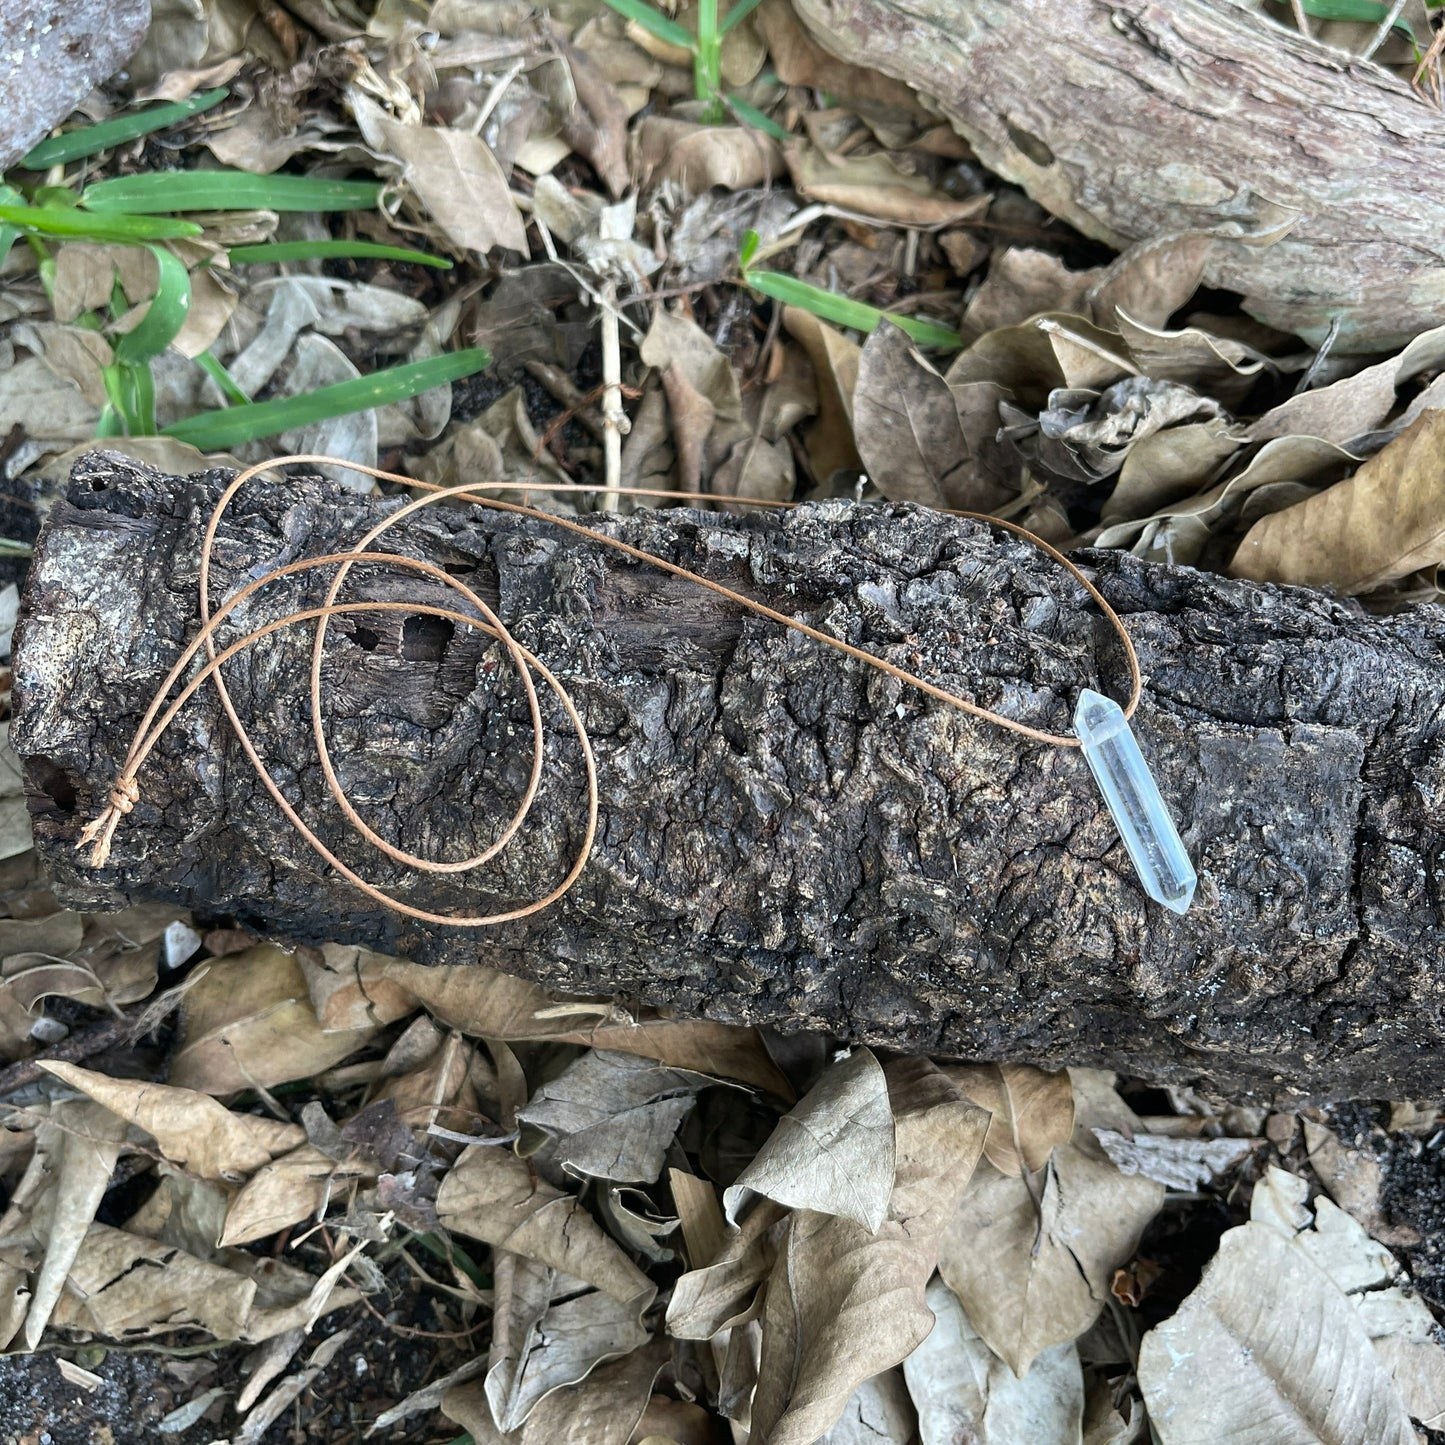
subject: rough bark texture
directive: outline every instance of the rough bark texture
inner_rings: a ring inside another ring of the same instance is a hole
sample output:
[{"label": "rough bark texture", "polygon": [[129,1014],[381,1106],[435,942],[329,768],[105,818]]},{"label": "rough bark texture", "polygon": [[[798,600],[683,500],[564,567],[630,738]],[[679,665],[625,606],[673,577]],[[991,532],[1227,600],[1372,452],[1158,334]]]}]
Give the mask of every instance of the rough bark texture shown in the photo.
[{"label": "rough bark texture", "polygon": [[54,126],[63,121],[98,84],[120,68],[141,45],[150,21],[150,0],[0,0],[0,96],[0,171],[15,165]]},{"label": "rough bark texture", "polygon": [[[240,917],[304,940],[346,939],[431,961],[479,960],[568,988],[937,1053],[1101,1065],[1240,1092],[1434,1096],[1445,1060],[1440,918],[1445,784],[1445,620],[1432,608],[1381,621],[1312,593],[1242,584],[1111,553],[1087,554],[1102,589],[1125,617],[1149,679],[1137,723],[1202,877],[1194,908],[1182,919],[1145,901],[1080,756],[976,721],[692,587],[544,524],[470,511],[427,512],[390,535],[474,583],[576,694],[597,748],[603,798],[598,845],[580,884],[543,916],[485,933],[418,926],[368,904],[323,868],[286,825],[245,764],[209,689],[190,704],[141,776],[142,800],[121,828],[110,867],[92,873],[71,844],[104,795],[150,693],[195,626],[197,546],[218,480],[164,478],[112,454],[83,460],[42,535],[17,636],[15,747],[26,761],[37,840],[69,900],[93,908],[153,897]],[[1068,578],[1026,545],[920,508],[827,503],[776,516],[649,511],[594,526],[738,587],[1009,712],[1059,728],[1080,685],[1123,686],[1117,641]],[[325,708],[342,777],[380,833],[439,858],[469,855],[510,810],[529,765],[517,684],[494,642],[423,619],[373,613],[339,626],[325,674]],[[291,627],[230,667],[235,696],[278,780],[344,856],[428,906],[454,910],[538,895],[560,877],[581,828],[581,771],[556,707],[536,822],[486,878],[406,878],[345,840],[309,742],[305,692],[310,629]],[[382,506],[317,481],[253,482],[221,532],[217,595],[264,569],[354,540]],[[314,573],[252,611],[246,625],[297,607],[321,587]],[[421,596],[414,578],[369,570],[357,596]]]},{"label": "rough bark texture", "polygon": [[1207,270],[1208,283],[1244,293],[1248,310],[1272,324],[1319,341],[1333,316],[1342,319],[1341,346],[1358,351],[1391,348],[1439,321],[1445,312],[1445,157],[1442,115],[1392,74],[1287,29],[1259,10],[1217,0],[792,0],[817,39],[833,53],[903,80],[937,104],[986,164],[1084,232],[1116,246],[1192,229],[1269,232],[1293,218],[1293,230],[1270,246],[1220,241]]}]

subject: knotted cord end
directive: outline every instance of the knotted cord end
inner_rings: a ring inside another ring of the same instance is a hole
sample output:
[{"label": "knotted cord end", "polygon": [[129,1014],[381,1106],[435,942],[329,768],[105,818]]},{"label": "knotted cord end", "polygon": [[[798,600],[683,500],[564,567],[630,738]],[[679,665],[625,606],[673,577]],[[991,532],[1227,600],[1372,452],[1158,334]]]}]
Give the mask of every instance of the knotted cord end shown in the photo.
[{"label": "knotted cord end", "polygon": [[108,861],[115,832],[121,818],[131,812],[140,795],[138,785],[134,778],[121,774],[108,794],[108,806],[84,828],[76,845],[77,849],[91,848],[89,863],[94,868],[104,867]]}]

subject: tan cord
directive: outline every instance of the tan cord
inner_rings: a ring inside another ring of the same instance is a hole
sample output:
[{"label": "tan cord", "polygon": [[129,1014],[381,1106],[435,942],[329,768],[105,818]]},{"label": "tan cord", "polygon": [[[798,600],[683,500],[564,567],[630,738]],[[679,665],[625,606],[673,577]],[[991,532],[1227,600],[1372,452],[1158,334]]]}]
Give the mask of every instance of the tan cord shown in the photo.
[{"label": "tan cord", "polygon": [[[997,713],[683,567],[570,520],[534,508],[481,495],[484,491],[516,488],[512,481],[442,487],[360,464],[317,455],[290,455],[245,469],[222,492],[203,536],[199,574],[201,627],[166,676],[147,709],[100,815],[84,828],[77,847],[91,847],[91,866],[105,866],[118,824],[140,798],[137,774],[180,709],[208,679],[213,684],[242,750],[267,791],[310,848],[369,897],[394,911],[426,922],[478,928],[521,919],[547,908],[570,888],[585,868],[598,827],[597,767],[586,728],[569,691],[537,657],[517,642],[494,612],[469,587],[439,567],[398,553],[368,550],[384,532],[423,507],[452,499],[536,519],[665,571],[897,679],[950,706],[1037,741],[1063,747],[1079,747],[1077,737],[1044,731]],[[330,619],[341,614],[400,612],[438,617],[491,635],[505,647],[524,685],[533,733],[533,759],[528,784],[514,814],[494,841],[470,858],[446,863],[419,857],[382,839],[359,815],[336,774],[326,739],[321,703],[322,665]],[[309,710],[320,761],[330,792],[353,830],[390,858],[422,873],[447,874],[468,871],[494,859],[523,825],[540,787],[545,732],[532,672],[536,672],[558,698],[578,737],[586,773],[588,806],[584,838],[565,878],[543,897],[508,911],[481,916],[452,916],[415,908],[368,882],[333,854],[292,807],[267,769],[238,714],[222,674],[224,663],[280,628],[314,620]],[[238,491],[260,472],[299,462],[336,466],[426,492],[380,521],[352,549],[285,564],[242,586],[213,611],[209,588],[212,551],[224,511]],[[216,638],[219,627],[253,595],[275,581],[322,567],[336,568],[323,605],[291,613],[258,627],[218,652]],[[454,590],[471,611],[454,610],[433,603],[337,600],[352,568],[358,565],[406,568]],[[1121,619],[1083,572],[1057,549],[1018,524],[980,513],[957,511],[948,513],[994,525],[1030,543],[1068,571],[1092,597],[1121,639],[1132,681],[1125,716],[1135,713],[1143,687],[1137,655]],[[698,502],[695,493],[624,487],[607,493]],[[203,647],[208,661],[165,708],[165,699]],[[785,509],[795,504],[709,497],[712,502]],[[583,491],[570,484],[528,484],[527,490]]]}]

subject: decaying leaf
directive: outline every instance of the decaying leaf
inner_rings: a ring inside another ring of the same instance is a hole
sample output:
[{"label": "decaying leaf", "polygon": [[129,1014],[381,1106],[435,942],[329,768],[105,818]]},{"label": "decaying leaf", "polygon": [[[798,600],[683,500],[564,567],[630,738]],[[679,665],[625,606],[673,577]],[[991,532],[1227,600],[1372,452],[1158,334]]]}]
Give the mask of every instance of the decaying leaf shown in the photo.
[{"label": "decaying leaf", "polygon": [[741,1207],[755,1192],[792,1208],[804,1209],[856,1222],[871,1233],[877,1230],[885,1218],[895,1183],[894,1120],[885,1073],[870,1050],[862,1047],[832,1066],[798,1105],[780,1120],[776,1130],[724,1195],[724,1209],[730,1223],[736,1223]]},{"label": "decaying leaf", "polygon": [[775,141],[751,126],[709,126],[665,116],[645,117],[633,132],[634,170],[643,190],[670,181],[685,198],[700,195],[716,185],[735,191],[773,182],[785,171],[783,157]]},{"label": "decaying leaf", "polygon": [[1346,594],[1360,593],[1445,559],[1445,411],[1427,411],[1349,478],[1313,497],[1257,521],[1240,544],[1230,565],[1230,575],[1252,580],[1331,588]]},{"label": "decaying leaf", "polygon": [[447,1228],[531,1259],[592,1285],[628,1306],[634,1318],[656,1293],[655,1287],[593,1220],[576,1199],[539,1179],[525,1162],[501,1146],[471,1145],[460,1157],[441,1186],[436,1203],[438,1215]]},{"label": "decaying leaf", "polygon": [[819,1441],[817,1445],[907,1445],[916,1437],[918,1418],[900,1371],[893,1369],[863,1381],[848,1401],[840,1418]]},{"label": "decaying leaf", "polygon": [[441,1396],[440,1407],[446,1416],[468,1432],[478,1445],[555,1445],[564,1440],[570,1445],[629,1445],[648,1407],[648,1395],[668,1355],[664,1341],[656,1341],[619,1358],[600,1364],[580,1382],[555,1389],[535,1406],[520,1429],[507,1435],[497,1428],[483,1383],[456,1384]]},{"label": "decaying leaf", "polygon": [[983,382],[955,390],[920,356],[912,340],[900,328],[884,322],[867,339],[860,358],[852,405],[856,443],[862,463],[880,492],[891,500],[905,500],[939,508],[991,511],[1015,494],[1009,479],[1015,469],[998,442],[1000,392]]},{"label": "decaying leaf", "polygon": [[479,136],[446,127],[407,124],[390,116],[354,89],[348,98],[359,126],[370,143],[402,162],[404,178],[452,245],[484,254],[497,247],[528,254],[525,226],[508,189],[507,179],[490,148]]},{"label": "decaying leaf", "polygon": [[304,976],[295,956],[274,945],[261,945],[213,962],[207,974],[186,995],[181,1014],[181,1038],[173,1059],[170,1078],[174,1085],[213,1094],[224,1094],[258,1085],[265,1087],[322,1073],[366,1042],[380,1025],[369,1025],[324,1033],[308,998]]},{"label": "decaying leaf", "polygon": [[540,1088],[517,1118],[554,1135],[557,1162],[588,1176],[624,1181],[655,1182],[661,1172],[665,1153],[684,1117],[691,1111],[697,1091],[711,1081],[705,1076],[660,1067],[637,1057],[593,1048]]},{"label": "decaying leaf", "polygon": [[1049,1072],[1027,1065],[949,1065],[943,1069],[963,1095],[992,1115],[984,1145],[985,1157],[999,1172],[1013,1177],[1043,1169],[1055,1147],[1067,1142],[1074,1130],[1075,1118],[1073,1087],[1067,1071]]},{"label": "decaying leaf", "polygon": [[257,1171],[229,1204],[219,1242],[226,1247],[240,1246],[271,1235],[305,1219],[317,1217],[334,1190],[350,1179],[376,1172],[361,1160],[338,1162],[312,1144],[302,1144]]},{"label": "decaying leaf", "polygon": [[1312,1210],[1306,1203],[1309,1189],[1306,1181],[1272,1166],[1255,1187],[1251,1202],[1251,1220],[1276,1231],[1323,1273],[1356,1310],[1378,1356],[1398,1386],[1411,1416],[1427,1424],[1445,1413],[1445,1352],[1437,1342],[1433,1315],[1409,1286],[1409,1280],[1391,1252],[1368,1235],[1360,1223],[1324,1197],[1316,1200]]},{"label": "decaying leaf", "polygon": [[34,1351],[60,1300],[66,1282],[84,1245],[118,1158],[126,1129],[125,1122],[87,1098],[56,1103],[36,1129],[36,1148],[25,1174],[12,1193],[0,1227],[0,1236],[21,1259],[40,1258],[22,1331],[25,1348]]},{"label": "decaying leaf", "polygon": [[804,431],[804,440],[818,481],[826,486],[838,471],[862,471],[862,464],[854,440],[852,407],[862,349],[826,323],[801,308],[784,307],[783,324],[788,333],[803,346],[817,381],[818,416]]},{"label": "decaying leaf", "polygon": [[613,1009],[588,1001],[570,1003],[559,1000],[535,983],[477,965],[427,966],[349,946],[325,944],[318,959],[306,954],[299,957],[321,1025],[327,1032],[385,1025],[423,1006],[436,1020],[469,1036],[508,1041],[555,1041],[632,1054],[677,1068],[745,1082],[783,1098],[791,1098],[791,1087],[768,1055],[756,1030],[703,1020],[615,1017]]},{"label": "decaying leaf", "polygon": [[783,152],[797,192],[810,200],[836,205],[886,221],[919,226],[950,224],[977,217],[987,209],[990,197],[978,196],[956,199],[934,188],[925,176],[905,171],[885,153],[832,159],[800,139],[783,144]]},{"label": "decaying leaf", "polygon": [[1145,1227],[1163,1202],[1163,1187],[1142,1177],[1121,1175],[1080,1127],[1071,1142],[1055,1149],[1045,1170],[1015,1179],[983,1163],[945,1233],[939,1256],[939,1271],[962,1303],[971,1323],[992,1350],[1022,1377],[1043,1350],[1074,1340],[1092,1324],[1106,1304],[1111,1273],[1132,1256]]},{"label": "decaying leaf", "polygon": [[849,1219],[800,1210],[781,1227],[777,1259],[763,1300],[761,1354],[751,1416],[753,1432],[773,1445],[810,1445],[835,1424],[859,1384],[905,1359],[933,1328],[933,1316],[925,1302],[925,1287],[934,1270],[940,1239],[978,1160],[987,1126],[985,1115],[927,1060],[905,1057],[887,1067],[897,1138],[897,1174],[885,1221],[875,1233]]},{"label": "decaying leaf", "polygon": [[1139,1379],[1153,1425],[1163,1445],[1211,1445],[1223,1438],[1283,1445],[1355,1445],[1366,1440],[1383,1445],[1414,1445],[1415,1435],[1399,1391],[1374,1350],[1357,1310],[1321,1271],[1271,1227],[1253,1222],[1226,1232],[1201,1282],[1175,1315],[1145,1335],[1139,1355]]},{"label": "decaying leaf", "polygon": [[972,297],[963,315],[964,326],[978,333],[1016,325],[1042,313],[1085,311],[1085,296],[1100,279],[1098,270],[1072,271],[1052,252],[1026,247],[1012,247],[993,254],[986,278]]},{"label": "decaying leaf", "polygon": [[1259,1141],[1228,1138],[1215,1139],[1162,1137],[1139,1132],[1130,1137],[1113,1130],[1094,1128],[1093,1132],[1114,1165],[1123,1173],[1141,1175],[1171,1188],[1184,1191],[1193,1190],[1236,1165],[1250,1154]]},{"label": "decaying leaf", "polygon": [[1084,1409],[1084,1383],[1077,1349],[1072,1342],[1055,1346],[1040,1354],[1021,1380],[990,1350],[971,1325],[960,1303],[943,1281],[936,1277],[928,1287],[926,1300],[938,1320],[932,1332],[903,1364],[903,1371],[918,1414],[921,1445],[954,1445],[962,1440],[987,1445],[1080,1445]]},{"label": "decaying leaf", "polygon": [[304,1131],[298,1126],[227,1110],[211,1096],[193,1090],[139,1080],[118,1079],[73,1065],[46,1061],[39,1066],[152,1136],[163,1156],[207,1179],[235,1179],[251,1173],[304,1141]]},{"label": "decaying leaf", "polygon": [[[494,1324],[489,1366],[483,1388],[493,1421],[503,1434],[518,1430],[545,1396],[586,1378],[600,1362],[641,1349],[650,1337],[639,1321],[639,1309],[600,1291],[578,1292],[577,1282],[536,1261],[500,1249],[494,1256],[495,1296]],[[646,1392],[639,1390],[638,1414]]]}]

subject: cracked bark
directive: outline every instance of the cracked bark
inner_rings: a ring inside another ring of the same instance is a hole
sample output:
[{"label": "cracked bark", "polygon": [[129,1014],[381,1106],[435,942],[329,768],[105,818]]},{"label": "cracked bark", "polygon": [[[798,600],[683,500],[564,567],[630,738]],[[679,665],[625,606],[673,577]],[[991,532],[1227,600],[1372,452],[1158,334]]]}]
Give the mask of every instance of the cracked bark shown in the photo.
[{"label": "cracked bark", "polygon": [[[209,689],[189,705],[140,776],[142,800],[121,826],[110,866],[93,873],[71,845],[104,796],[152,690],[195,627],[197,547],[221,474],[178,480],[100,452],[80,462],[39,543],[16,641],[14,746],[24,760],[37,841],[68,902],[93,908],[158,897],[311,941],[340,938],[434,962],[482,961],[562,987],[933,1053],[1095,1065],[1235,1092],[1403,1097],[1436,1093],[1444,1056],[1440,881],[1445,780],[1445,620],[1431,608],[1381,620],[1309,591],[1261,587],[1109,553],[1084,554],[1136,641],[1147,681],[1137,725],[1202,877],[1194,908],[1182,919],[1146,902],[1080,757],[977,721],[684,583],[542,524],[473,510],[427,511],[388,535],[472,583],[576,695],[599,755],[602,819],[592,861],[574,891],[538,918],[481,933],[421,925],[371,906],[301,845],[247,767]],[[777,516],[648,511],[592,525],[739,588],[1013,715],[1058,728],[1085,682],[1123,692],[1118,642],[1067,577],[1026,545],[921,509],[828,503]],[[470,855],[509,814],[531,763],[519,690],[497,645],[466,629],[383,613],[338,620],[325,673],[324,707],[341,777],[380,834],[435,858]],[[227,677],[275,777],[340,855],[422,907],[479,911],[541,894],[563,874],[582,827],[582,777],[568,727],[550,702],[546,778],[531,827],[484,876],[413,877],[348,842],[322,780],[305,718],[310,630],[295,627],[234,662]],[[344,547],[386,506],[313,480],[251,483],[220,532],[215,594],[296,556]],[[314,601],[325,584],[315,573],[276,587],[245,626]],[[436,596],[414,576],[366,570],[354,596]]]},{"label": "cracked bark", "polygon": [[905,82],[942,110],[986,165],[1087,234],[1117,247],[1191,230],[1277,235],[1271,245],[1219,239],[1205,268],[1208,284],[1244,293],[1246,308],[1260,319],[1319,343],[1333,318],[1341,321],[1340,350],[1390,350],[1439,321],[1445,294],[1445,160],[1439,144],[1440,112],[1391,73],[1275,22],[1265,12],[1222,0],[876,0],[792,0],[818,42],[837,55]]}]

